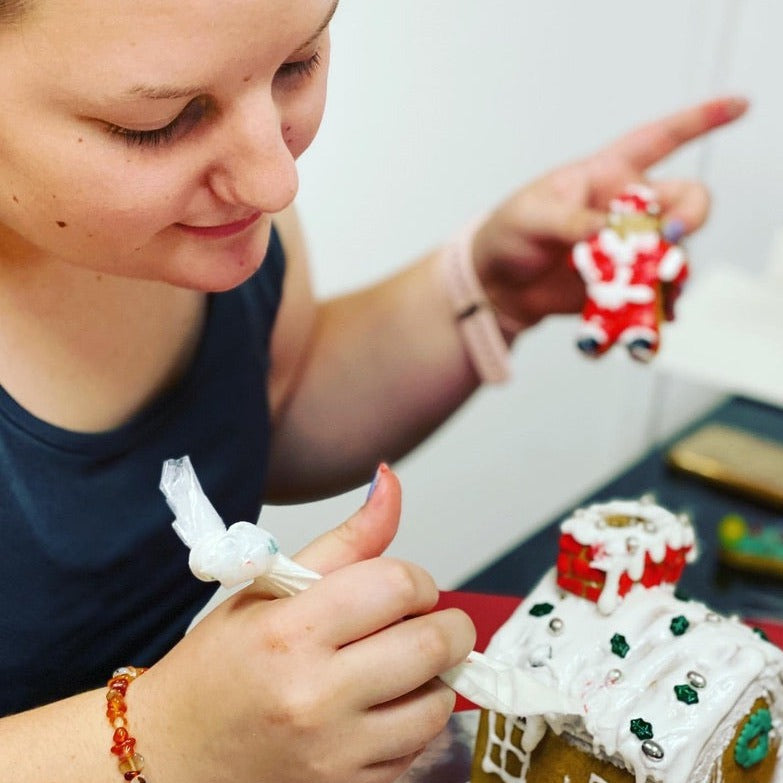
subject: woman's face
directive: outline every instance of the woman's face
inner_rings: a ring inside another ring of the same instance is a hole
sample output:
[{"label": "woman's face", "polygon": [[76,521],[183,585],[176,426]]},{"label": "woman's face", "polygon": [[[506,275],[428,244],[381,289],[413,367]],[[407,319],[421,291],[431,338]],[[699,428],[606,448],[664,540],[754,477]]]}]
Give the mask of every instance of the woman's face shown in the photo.
[{"label": "woman's face", "polygon": [[313,140],[323,113],[329,55],[328,21],[337,6],[333,0],[133,0],[35,0],[31,12],[18,22],[0,25],[0,260],[45,261],[54,259],[109,273],[160,280],[203,290],[224,290],[240,283],[256,269],[266,250],[271,215],[289,205],[297,189],[296,159]]}]

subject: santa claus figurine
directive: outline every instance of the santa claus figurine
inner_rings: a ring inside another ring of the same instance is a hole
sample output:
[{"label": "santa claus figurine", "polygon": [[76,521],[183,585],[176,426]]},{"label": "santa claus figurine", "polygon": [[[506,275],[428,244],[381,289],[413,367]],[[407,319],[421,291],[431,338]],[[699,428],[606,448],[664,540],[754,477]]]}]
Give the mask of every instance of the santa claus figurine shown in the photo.
[{"label": "santa claus figurine", "polygon": [[609,225],[588,240],[577,243],[572,252],[571,262],[585,282],[587,299],[582,316],[583,320],[577,340],[578,348],[591,357],[600,356],[618,341],[625,346],[635,360],[646,362],[653,358],[659,346],[659,323],[674,319],[674,303],[688,274],[686,258],[682,248],[665,240],[660,231],[660,208],[651,189],[642,185],[631,185],[610,203]]}]

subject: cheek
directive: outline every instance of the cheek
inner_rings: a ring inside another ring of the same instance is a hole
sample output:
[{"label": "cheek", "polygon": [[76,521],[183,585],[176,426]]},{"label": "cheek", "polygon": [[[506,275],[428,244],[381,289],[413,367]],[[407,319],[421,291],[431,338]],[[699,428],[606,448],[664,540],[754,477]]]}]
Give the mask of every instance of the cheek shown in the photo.
[{"label": "cheek", "polygon": [[320,122],[314,122],[308,117],[303,121],[297,122],[295,120],[284,125],[282,131],[286,145],[294,159],[298,159],[303,154],[313,141],[319,126]]},{"label": "cheek", "polygon": [[281,131],[286,145],[294,158],[298,158],[310,145],[314,139],[320,126],[323,117],[326,97],[326,67],[324,66],[323,73],[305,90],[299,94],[287,104]]},{"label": "cheek", "polygon": [[89,225],[104,235],[113,236],[123,232],[137,242],[184,218],[183,214],[198,184],[192,167],[181,165],[169,155],[156,155],[154,150],[125,149],[121,144],[118,150],[107,150],[106,154],[95,158],[95,165],[86,173],[83,169],[79,176],[80,187],[74,198],[74,206],[83,225]]},{"label": "cheek", "polygon": [[77,258],[85,253],[101,255],[105,253],[124,255],[147,243],[153,236],[174,222],[181,220],[193,187],[191,172],[183,173],[155,163],[133,160],[139,156],[137,151],[107,150],[91,145],[91,155],[82,155],[82,148],[88,146],[86,141],[71,149],[67,145],[57,157],[18,158],[15,160],[36,160],[36,166],[23,171],[17,167],[0,188],[0,197],[4,203],[0,209],[0,220],[29,244],[65,257]]}]

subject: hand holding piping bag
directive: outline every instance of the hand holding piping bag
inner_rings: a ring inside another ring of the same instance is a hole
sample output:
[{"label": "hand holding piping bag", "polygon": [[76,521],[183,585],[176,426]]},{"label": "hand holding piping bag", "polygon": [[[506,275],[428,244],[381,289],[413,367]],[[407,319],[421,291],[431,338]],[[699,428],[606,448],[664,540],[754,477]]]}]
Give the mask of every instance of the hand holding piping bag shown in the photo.
[{"label": "hand holding piping bag", "polygon": [[[187,634],[134,685],[135,714],[147,718],[139,727],[150,760],[150,779],[209,781],[308,783],[388,783],[399,778],[420,751],[443,730],[454,707],[455,694],[437,675],[464,661],[476,639],[471,620],[459,609],[434,610],[440,593],[430,575],[416,565],[381,556],[396,533],[400,511],[400,484],[389,468],[381,467],[373,494],[344,524],[321,536],[296,555],[293,580],[306,575],[313,580],[285,590],[293,595],[277,599],[256,580],[228,597]],[[200,490],[175,494],[179,530],[190,539],[197,526],[215,534],[216,550],[222,549],[223,524],[209,505],[202,506]],[[244,552],[257,552],[267,577],[292,565],[263,536]],[[250,575],[243,556],[230,582]],[[230,536],[227,550],[243,551]],[[202,569],[210,558],[199,555]]]},{"label": "hand holding piping bag", "polygon": [[[274,597],[292,596],[305,590],[322,578],[319,573],[282,554],[274,536],[259,526],[246,522],[238,522],[227,528],[202,490],[188,456],[164,463],[160,487],[176,517],[173,528],[191,551],[189,563],[195,576],[205,581],[219,581],[224,589],[223,598],[253,582]],[[455,691],[481,707],[511,714],[574,713],[579,710],[564,693],[544,686],[521,670],[492,660],[472,650],[465,661],[439,674],[440,679]],[[377,542],[365,542],[362,536],[344,535],[351,527],[352,518],[341,527],[342,534],[336,537],[333,530],[313,542],[297,556],[316,565],[319,560],[333,569],[366,556],[361,549],[369,543],[368,555],[379,547]],[[394,480],[397,510],[399,518],[399,483]],[[378,478],[391,473],[386,466],[381,466]],[[202,613],[193,622],[191,628],[206,614]],[[218,604],[219,600],[210,603],[210,609]]]}]

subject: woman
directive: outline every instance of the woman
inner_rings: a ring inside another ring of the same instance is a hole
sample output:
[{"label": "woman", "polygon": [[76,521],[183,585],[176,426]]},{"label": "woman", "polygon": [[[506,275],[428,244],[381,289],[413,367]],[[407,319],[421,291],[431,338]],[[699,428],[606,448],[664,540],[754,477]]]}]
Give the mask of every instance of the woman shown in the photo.
[{"label": "woman", "polygon": [[[382,781],[396,778],[448,719],[454,696],[435,676],[462,660],[474,641],[471,622],[458,611],[432,612],[438,593],[428,574],[411,564],[378,558],[393,536],[399,516],[399,485],[393,473],[381,464],[366,504],[350,520],[300,553],[299,561],[328,575],[304,595],[275,602],[251,587],[224,604],[180,642],[184,630],[210,590],[192,580],[157,485],[163,459],[190,453],[207,493],[225,520],[255,519],[261,499],[302,501],[365,482],[380,460],[400,457],[440,424],[484,379],[503,374],[506,344],[549,313],[577,311],[585,290],[566,262],[569,246],[603,226],[609,198],[678,146],[743,114],[745,101],[725,98],[666,117],[522,189],[461,238],[368,290],[328,302],[314,302],[303,245],[291,204],[297,189],[296,160],[314,138],[323,112],[334,0],[236,0],[213,2],[86,0],[0,0],[0,444],[4,477],[0,496],[5,552],[0,649],[3,664],[0,757],[18,782],[60,778],[168,781]],[[708,196],[699,184],[671,181],[654,186],[671,226],[695,230],[707,216]],[[146,759],[143,770],[132,743],[107,725],[105,680],[116,665],[152,666],[143,677],[108,693]]]}]

